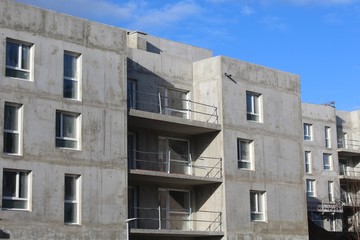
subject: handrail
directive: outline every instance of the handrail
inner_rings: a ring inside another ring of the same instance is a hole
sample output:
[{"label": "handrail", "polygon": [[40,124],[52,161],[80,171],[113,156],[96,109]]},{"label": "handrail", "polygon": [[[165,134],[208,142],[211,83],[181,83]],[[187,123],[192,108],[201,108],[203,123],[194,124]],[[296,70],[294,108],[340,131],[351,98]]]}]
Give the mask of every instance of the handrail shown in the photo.
[{"label": "handrail", "polygon": [[[147,92],[137,91],[128,92],[128,95],[133,97],[128,98],[128,108],[152,112],[169,115],[173,112],[183,113],[187,116],[183,117],[184,118],[190,119],[190,112],[194,115],[198,114],[206,118],[206,122],[218,123],[217,107],[212,105],[207,104],[198,102],[188,99],[174,97],[162,96],[160,93],[156,94]],[[162,100],[169,100],[167,101],[176,100],[185,103],[186,107],[183,106],[182,108],[162,103]],[[202,111],[193,109],[190,105],[204,109]]]},{"label": "handrail", "polygon": [[[208,231],[217,232],[221,231],[222,219],[221,220],[222,213],[219,211],[206,211],[200,210],[196,211],[192,211],[192,209],[184,209],[184,210],[165,208],[159,207],[132,207],[137,216],[132,216],[137,222],[136,226],[132,228],[155,229],[173,229],[193,231]],[[180,214],[184,216],[184,218],[179,218]]]},{"label": "handrail", "polygon": [[360,142],[359,140],[351,139],[347,139],[349,138],[344,139],[340,138],[339,140],[338,138],[338,148],[350,149],[351,150],[360,151]]},{"label": "handrail", "polygon": [[209,157],[201,156],[193,159],[191,154],[186,155],[176,154],[174,155],[178,158],[171,157],[173,153],[169,151],[165,152],[151,152],[143,151],[132,149],[133,154],[130,156],[130,168],[171,173],[177,173],[190,175],[204,177],[218,178],[222,178],[222,158]]}]

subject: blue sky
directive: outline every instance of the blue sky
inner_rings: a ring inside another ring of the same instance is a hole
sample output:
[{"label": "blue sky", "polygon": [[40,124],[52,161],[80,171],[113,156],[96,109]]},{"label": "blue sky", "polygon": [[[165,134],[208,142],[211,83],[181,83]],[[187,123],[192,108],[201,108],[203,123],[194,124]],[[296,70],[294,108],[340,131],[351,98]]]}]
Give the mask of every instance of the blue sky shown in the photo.
[{"label": "blue sky", "polygon": [[337,110],[360,110],[360,0],[197,0],[142,0],[136,1],[118,0],[19,0],[18,1],[123,28],[142,31],[149,34],[213,50],[215,55],[223,55],[301,75],[302,101],[318,104],[335,101]]}]

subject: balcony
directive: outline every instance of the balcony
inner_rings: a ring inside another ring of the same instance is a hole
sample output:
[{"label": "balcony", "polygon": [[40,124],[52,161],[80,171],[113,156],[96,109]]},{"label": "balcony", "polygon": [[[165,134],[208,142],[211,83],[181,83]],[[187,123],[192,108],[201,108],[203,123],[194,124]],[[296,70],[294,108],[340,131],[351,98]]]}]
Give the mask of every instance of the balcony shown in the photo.
[{"label": "balcony", "polygon": [[170,237],[204,237],[208,236],[212,237],[217,236],[223,236],[222,227],[222,216],[221,212],[209,211],[200,211],[192,212],[192,209],[175,209],[163,208],[159,206],[155,208],[143,208],[141,207],[133,208],[133,212],[136,212],[136,217],[131,226],[130,232],[131,236],[144,236],[159,237],[163,236]]},{"label": "balcony", "polygon": [[328,200],[330,199],[319,199],[313,198],[309,199],[308,197],[307,206],[307,210],[313,212],[320,212],[325,213],[327,212],[332,213],[336,212],[341,213],[343,212],[343,206],[342,202],[338,200],[330,201]]},{"label": "balcony", "polygon": [[352,139],[338,139],[338,153],[344,156],[360,156],[360,141]]},{"label": "balcony", "polygon": [[360,180],[360,168],[356,167],[352,167],[341,164],[339,168],[339,175],[340,179],[355,180]]},{"label": "balcony", "polygon": [[181,154],[177,153],[172,150],[155,152],[149,152],[134,150],[129,155],[130,181],[139,181],[160,182],[179,183],[179,179],[181,179],[181,183],[185,185],[199,185],[213,183],[222,183],[222,158],[206,157],[201,156],[199,157],[193,158],[191,154]]},{"label": "balcony", "polygon": [[359,194],[355,194],[346,192],[343,192],[341,201],[343,202],[344,207],[353,207],[360,208],[360,196]]},{"label": "balcony", "polygon": [[166,95],[162,89],[158,94],[136,91],[132,91],[128,92],[129,125],[133,126],[144,127],[159,130],[175,132],[186,134],[198,134],[221,131],[221,127],[218,123],[218,118],[217,107],[193,101],[187,98],[188,93],[184,93],[180,91],[170,90],[166,91]]}]

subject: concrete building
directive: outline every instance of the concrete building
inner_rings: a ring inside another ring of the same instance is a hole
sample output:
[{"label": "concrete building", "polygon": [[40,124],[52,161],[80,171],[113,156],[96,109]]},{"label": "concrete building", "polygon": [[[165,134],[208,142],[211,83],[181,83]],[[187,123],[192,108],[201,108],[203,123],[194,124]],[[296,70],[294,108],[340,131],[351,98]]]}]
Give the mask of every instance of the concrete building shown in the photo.
[{"label": "concrete building", "polygon": [[359,166],[360,156],[360,146],[359,111],[348,112],[336,110],[333,106],[325,105],[303,104],[304,146],[304,161],[306,174],[305,178],[307,193],[307,202],[309,219],[321,227],[331,232],[358,232],[360,203],[359,199],[360,181],[360,170]]},{"label": "concrete building", "polygon": [[336,112],[335,107],[325,105],[305,104],[302,105],[303,113],[304,141],[304,163],[306,176],[305,176],[308,213],[309,219],[321,227],[329,231],[342,231],[342,218],[343,208],[341,203],[340,182],[338,173],[339,169],[339,164],[337,150],[337,135]]},{"label": "concrete building", "polygon": [[13,239],[125,239],[127,211],[127,169],[126,138],[127,134],[126,81],[126,31],[124,30],[20,4],[13,1],[3,0],[0,5],[0,54],[0,102],[1,150],[0,171],[2,203],[0,218],[1,229]]},{"label": "concrete building", "polygon": [[[341,129],[334,108],[301,104],[299,76],[221,56],[213,56],[212,51],[151,36],[141,32],[117,28],[17,3],[12,0],[2,0],[0,7],[0,52],[4,57],[0,58],[0,117],[0,144],[3,148],[0,163],[0,192],[2,196],[0,230],[13,239],[209,239],[213,240],[258,239],[308,240],[307,213],[311,200],[323,199],[331,182],[334,190],[332,200],[341,199],[343,180],[339,180],[339,163],[346,161],[347,167],[354,167],[355,155],[347,150],[338,153],[336,132]],[[352,139],[359,140],[358,113],[339,113],[342,128]],[[339,227],[342,223],[342,208],[334,208],[336,201],[324,201],[316,205],[317,212],[326,203],[332,210],[328,214]],[[305,179],[317,181],[316,195],[306,198]],[[311,174],[305,175],[304,164],[305,151],[312,151]],[[311,125],[310,141],[303,139],[303,122]],[[333,223],[323,221],[322,226],[330,230]]]}]

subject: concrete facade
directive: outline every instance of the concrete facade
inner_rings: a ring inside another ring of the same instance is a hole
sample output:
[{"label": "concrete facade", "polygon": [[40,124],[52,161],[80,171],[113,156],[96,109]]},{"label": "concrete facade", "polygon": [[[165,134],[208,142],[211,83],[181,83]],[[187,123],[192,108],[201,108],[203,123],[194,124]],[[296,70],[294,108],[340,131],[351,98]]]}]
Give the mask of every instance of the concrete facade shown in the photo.
[{"label": "concrete facade", "polygon": [[[333,106],[325,105],[303,104],[304,144],[304,154],[310,153],[310,164],[306,167],[306,157],[304,156],[304,161],[306,172],[305,181],[313,181],[314,185],[314,194],[307,194],[308,215],[310,220],[330,232],[358,232],[359,200],[360,180],[359,167],[360,148],[359,127],[359,111],[348,112],[336,110]],[[311,126],[311,139],[306,139],[306,129],[305,125]],[[324,159],[324,155],[331,156],[329,166],[326,166],[328,161]]]},{"label": "concrete facade", "polygon": [[[1,214],[1,230],[9,234],[11,239],[126,239],[125,219],[127,218],[127,175],[126,152],[126,82],[126,31],[49,11],[39,9],[5,0],[0,3],[0,52],[5,55],[8,40],[17,40],[31,45],[31,72],[30,81],[6,76],[5,72],[6,58],[0,57],[0,86],[0,109],[1,113],[0,124],[4,129],[4,106],[10,103],[21,106],[22,118],[20,151],[14,155],[2,152],[0,163],[0,178],[3,179],[4,170],[19,170],[28,172],[29,181],[28,192],[29,205],[27,210],[2,209]],[[78,117],[78,126],[80,130],[77,141],[79,145],[77,149],[55,148],[55,120],[57,111],[76,113]],[[65,51],[79,53],[81,63],[80,96],[79,100],[63,99],[63,67]],[[79,224],[64,225],[64,174],[79,175],[81,207]],[[0,145],[4,147],[5,133],[1,130]],[[3,196],[5,191],[2,187]]]},{"label": "concrete facade", "polygon": [[[0,122],[0,144],[3,148],[0,165],[2,203],[0,230],[14,239],[208,239],[212,240],[259,239],[308,240],[307,215],[328,231],[339,231],[345,228],[344,217],[351,219],[354,213],[345,212],[344,201],[351,195],[347,176],[356,180],[359,156],[359,112],[339,112],[330,106],[301,104],[300,76],[222,56],[213,56],[212,51],[151,36],[145,33],[117,28],[17,3],[11,0],[3,0],[0,7],[0,51],[4,56],[0,60]],[[311,130],[310,139],[304,140],[304,123],[309,124]],[[308,180],[315,180],[313,191],[306,197]],[[68,206],[79,215],[68,222]],[[306,169],[304,160],[307,152],[311,152],[311,161]],[[333,195],[329,201],[329,182],[333,183]],[[75,76],[68,77],[67,67],[76,72]],[[29,52],[30,64],[25,63]]]}]

